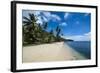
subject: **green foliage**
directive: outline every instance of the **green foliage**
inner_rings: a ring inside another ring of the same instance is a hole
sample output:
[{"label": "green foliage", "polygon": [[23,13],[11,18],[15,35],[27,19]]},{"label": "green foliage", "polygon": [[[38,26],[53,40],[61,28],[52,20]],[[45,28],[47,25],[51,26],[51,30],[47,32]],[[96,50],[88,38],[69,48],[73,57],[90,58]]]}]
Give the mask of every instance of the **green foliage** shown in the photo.
[{"label": "green foliage", "polygon": [[[45,22],[41,25],[36,23],[37,22],[36,17],[34,14],[29,14],[29,18],[25,17],[23,17],[23,25],[22,26],[23,30],[22,28],[23,32],[23,45],[36,44],[50,43],[60,41],[62,41],[62,38],[60,37],[61,31],[60,27],[58,25],[57,28],[53,31],[52,29],[50,32],[46,32],[47,27],[48,29],[48,24],[49,23]],[[54,31],[56,31],[56,36],[54,35]]]}]

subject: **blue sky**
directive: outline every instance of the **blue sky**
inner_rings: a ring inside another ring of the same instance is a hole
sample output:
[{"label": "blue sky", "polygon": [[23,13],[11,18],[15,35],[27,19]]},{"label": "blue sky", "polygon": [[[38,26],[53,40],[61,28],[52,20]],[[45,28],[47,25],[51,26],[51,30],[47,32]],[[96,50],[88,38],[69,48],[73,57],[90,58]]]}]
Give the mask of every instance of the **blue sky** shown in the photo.
[{"label": "blue sky", "polygon": [[61,29],[61,33],[64,34],[62,37],[68,39],[72,39],[76,41],[90,41],[90,37],[91,27],[90,29],[91,25],[91,14],[89,13],[72,12],[60,12],[46,11],[39,11],[27,10],[23,10],[23,16],[29,17],[28,16],[29,13],[34,13],[37,17],[38,21],[37,19],[37,23],[40,23],[42,26],[43,22],[48,22],[48,29],[46,31],[50,32],[51,29],[53,29],[53,30],[59,25]]}]

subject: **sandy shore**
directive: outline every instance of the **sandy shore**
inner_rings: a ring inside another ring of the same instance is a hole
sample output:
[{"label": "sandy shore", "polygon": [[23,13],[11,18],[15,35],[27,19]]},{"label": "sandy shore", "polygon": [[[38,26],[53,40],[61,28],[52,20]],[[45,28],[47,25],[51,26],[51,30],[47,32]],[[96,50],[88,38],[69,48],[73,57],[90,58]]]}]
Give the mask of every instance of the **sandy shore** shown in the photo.
[{"label": "sandy shore", "polygon": [[80,59],[78,60],[85,59],[82,55],[77,52],[67,45],[65,46],[63,42],[57,42],[59,43],[46,44],[33,46],[29,46],[23,47],[23,57],[22,61],[23,59],[23,63],[30,62],[35,62],[50,61],[60,61],[73,60]]}]

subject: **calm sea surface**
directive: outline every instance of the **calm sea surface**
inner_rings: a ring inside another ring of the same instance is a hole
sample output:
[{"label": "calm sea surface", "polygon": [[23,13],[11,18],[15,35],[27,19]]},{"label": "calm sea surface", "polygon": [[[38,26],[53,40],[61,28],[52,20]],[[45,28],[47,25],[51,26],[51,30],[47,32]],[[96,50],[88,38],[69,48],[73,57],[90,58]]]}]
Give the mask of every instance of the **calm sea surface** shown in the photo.
[{"label": "calm sea surface", "polygon": [[91,42],[89,41],[69,41],[64,43],[67,44],[75,50],[81,54],[88,59],[91,59]]}]

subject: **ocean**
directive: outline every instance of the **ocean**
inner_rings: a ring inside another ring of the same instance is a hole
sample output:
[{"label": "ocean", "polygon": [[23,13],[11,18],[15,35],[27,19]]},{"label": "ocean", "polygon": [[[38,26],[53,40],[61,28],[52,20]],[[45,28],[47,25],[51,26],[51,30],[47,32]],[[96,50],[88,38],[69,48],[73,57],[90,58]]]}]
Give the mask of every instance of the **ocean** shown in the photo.
[{"label": "ocean", "polygon": [[89,41],[68,41],[64,43],[67,44],[79,53],[83,55],[85,58],[90,59],[91,59],[91,42]]}]

